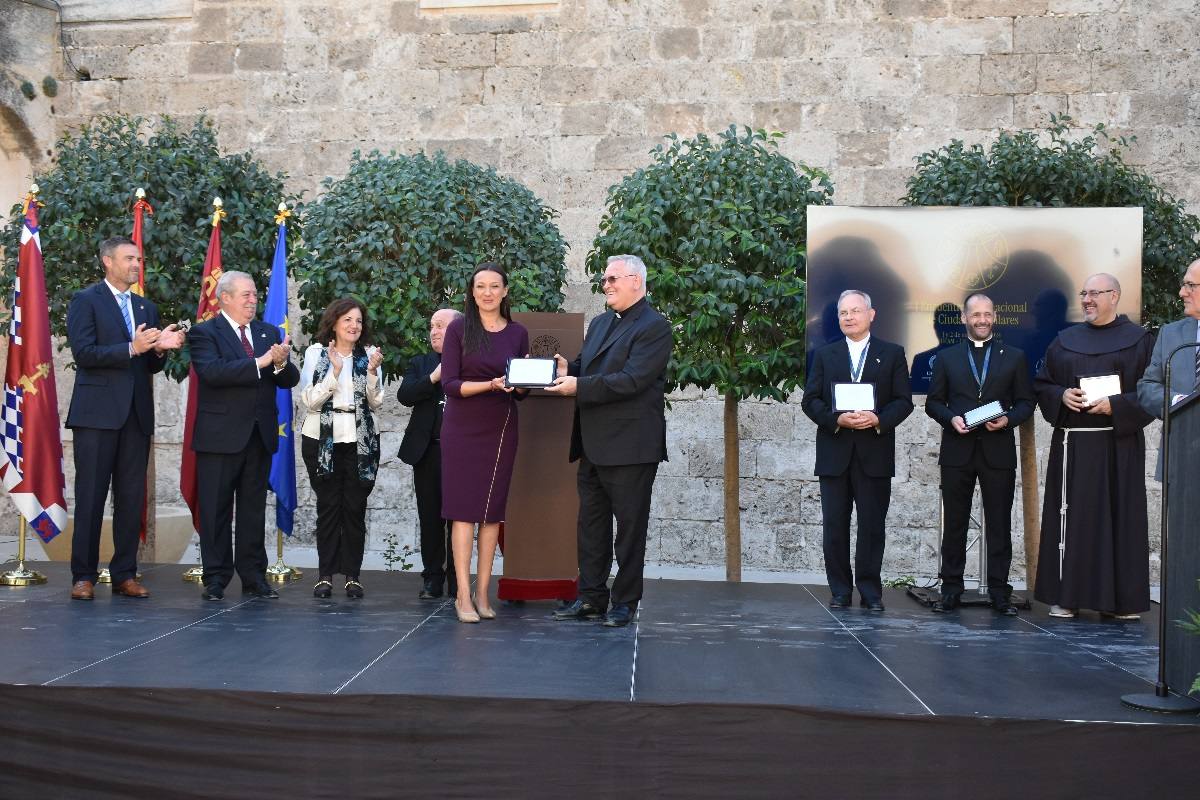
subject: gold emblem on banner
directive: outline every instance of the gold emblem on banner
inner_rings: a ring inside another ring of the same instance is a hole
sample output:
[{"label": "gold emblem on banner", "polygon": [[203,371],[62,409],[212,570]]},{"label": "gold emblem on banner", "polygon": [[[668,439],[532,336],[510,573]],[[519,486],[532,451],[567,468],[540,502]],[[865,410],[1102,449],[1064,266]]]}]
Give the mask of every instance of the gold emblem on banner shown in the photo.
[{"label": "gold emblem on banner", "polygon": [[995,226],[985,223],[977,225],[960,239],[960,248],[953,259],[949,261],[950,267],[948,278],[951,284],[965,292],[980,291],[991,287],[1001,279],[1007,270],[1010,256],[1009,244],[1003,233]]}]

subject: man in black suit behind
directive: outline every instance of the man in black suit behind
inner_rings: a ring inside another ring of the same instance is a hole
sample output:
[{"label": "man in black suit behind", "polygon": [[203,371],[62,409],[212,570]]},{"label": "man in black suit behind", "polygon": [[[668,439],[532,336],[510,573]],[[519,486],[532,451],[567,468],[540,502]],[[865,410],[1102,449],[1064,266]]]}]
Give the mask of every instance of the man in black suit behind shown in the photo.
[{"label": "man in black suit behind", "polygon": [[[665,318],[647,304],[646,265],[635,255],[610,256],[601,283],[609,310],[594,319],[588,327],[580,356],[568,365],[562,356],[556,355],[560,376],[548,391],[577,398],[569,459],[579,462],[577,482],[580,502],[578,525],[579,599],[554,613],[556,619],[581,619],[605,614],[604,625],[617,628],[630,622],[642,595],[644,556],[653,485],[659,462],[666,460],[664,397],[667,365],[672,351],[672,328]],[[607,583],[615,551],[618,570],[610,592]],[[613,537],[613,518],[617,518],[615,544]]]},{"label": "man in black suit behind", "polygon": [[65,426],[72,429],[75,472],[75,507],[72,549],[72,599],[92,600],[98,573],[99,546],[105,503],[111,482],[113,490],[113,556],[109,566],[114,594],[140,598],[148,597],[150,592],[137,581],[137,552],[145,494],[149,444],[155,426],[151,382],[153,374],[161,371],[167,351],[182,346],[183,336],[173,324],[161,331],[157,306],[129,290],[139,281],[141,257],[135,242],[123,236],[104,240],[98,253],[106,278],[76,293],[70,305],[67,320],[68,340],[76,366],[76,379]]},{"label": "man in black suit behind", "polygon": [[[885,540],[885,522],[890,500],[891,480],[895,472],[895,429],[913,410],[907,364],[902,346],[870,336],[870,326],[876,315],[868,295],[856,289],[842,292],[837,305],[840,330],[846,337],[817,349],[811,356],[801,408],[817,426],[815,475],[819,476],[822,509],[824,561],[831,593],[830,608],[844,608],[851,604],[853,587],[858,587],[862,605],[873,611],[883,611],[881,571]],[[873,383],[875,408],[850,411],[836,409],[834,383]],[[850,565],[849,539],[852,505],[859,517],[854,569]]]},{"label": "man in black suit behind", "polygon": [[[1013,430],[1033,415],[1035,402],[1025,354],[1019,349],[994,340],[992,333],[995,318],[993,300],[980,292],[967,297],[962,315],[968,339],[942,351],[934,364],[925,409],[943,428],[939,458],[943,509],[941,561],[941,596],[932,609],[939,613],[958,607],[962,593],[967,530],[975,484],[978,479],[982,496],[988,557],[986,581],[993,610],[1010,617],[1018,614],[1012,602],[1008,574],[1012,559],[1011,512],[1015,490],[1016,457]],[[969,430],[962,415],[995,401],[1008,413]]]},{"label": "man in black suit behind", "polygon": [[[220,600],[236,568],[245,594],[269,598],[279,597],[265,578],[267,559],[264,543],[265,501],[271,458],[277,447],[280,434],[276,406],[276,388],[293,388],[299,381],[299,372],[289,359],[289,337],[280,338],[278,327],[256,320],[257,292],[252,278],[244,272],[226,271],[217,282],[216,290],[221,313],[193,327],[188,336],[192,365],[199,382],[192,448],[197,453],[196,462],[204,600]],[[232,521],[236,504],[236,548],[234,552]]]},{"label": "man in black suit behind", "polygon": [[410,359],[397,394],[398,402],[413,409],[398,452],[400,460],[413,467],[414,484],[420,528],[420,543],[423,585],[418,598],[428,600],[441,598],[448,575],[449,593],[453,597],[457,591],[450,542],[450,524],[442,516],[440,431],[445,398],[440,382],[441,372],[440,358],[446,327],[462,313],[452,309],[440,309],[431,316],[429,337],[433,351]]}]

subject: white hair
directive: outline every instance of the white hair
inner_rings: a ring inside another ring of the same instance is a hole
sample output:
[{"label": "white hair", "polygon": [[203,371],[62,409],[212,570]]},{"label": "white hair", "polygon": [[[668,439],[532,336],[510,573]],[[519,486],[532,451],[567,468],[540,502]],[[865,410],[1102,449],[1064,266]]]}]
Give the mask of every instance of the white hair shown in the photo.
[{"label": "white hair", "polygon": [[873,308],[870,296],[865,291],[854,289],[849,289],[842,292],[838,297],[837,306],[840,307],[842,300],[850,295],[858,295],[863,298],[868,309]]},{"label": "white hair", "polygon": [[636,274],[641,278],[642,284],[645,287],[647,276],[647,267],[641,258],[634,255],[623,254],[607,257],[606,266],[610,265],[618,261],[623,262],[631,269],[631,274]]},{"label": "white hair", "polygon": [[247,273],[234,270],[223,272],[216,285],[216,294],[218,298],[223,294],[232,293],[232,286],[235,281],[244,279],[250,281],[253,285],[253,278]]}]

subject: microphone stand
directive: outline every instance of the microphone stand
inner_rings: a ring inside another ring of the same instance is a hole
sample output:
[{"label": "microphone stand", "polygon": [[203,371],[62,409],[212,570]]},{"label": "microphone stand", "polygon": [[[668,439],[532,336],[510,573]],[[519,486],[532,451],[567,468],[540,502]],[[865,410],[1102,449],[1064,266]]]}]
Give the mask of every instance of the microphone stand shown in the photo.
[{"label": "microphone stand", "polygon": [[1122,704],[1133,709],[1165,713],[1200,712],[1200,704],[1190,698],[1171,693],[1166,676],[1166,651],[1168,580],[1168,518],[1170,463],[1169,459],[1172,361],[1176,353],[1182,350],[1200,347],[1200,342],[1183,343],[1173,349],[1166,359],[1164,370],[1164,386],[1162,424],[1162,484],[1160,508],[1160,604],[1158,624],[1158,673],[1154,693],[1133,693],[1121,696]]}]

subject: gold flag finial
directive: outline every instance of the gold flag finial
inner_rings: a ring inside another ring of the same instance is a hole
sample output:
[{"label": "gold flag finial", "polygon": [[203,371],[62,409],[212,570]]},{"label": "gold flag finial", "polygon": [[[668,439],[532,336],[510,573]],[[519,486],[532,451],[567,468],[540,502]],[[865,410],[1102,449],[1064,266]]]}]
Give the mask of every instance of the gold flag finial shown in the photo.
[{"label": "gold flag finial", "polygon": [[277,208],[278,212],[275,217],[275,223],[278,225],[286,225],[287,218],[291,216],[292,212],[287,207],[285,202],[281,201]]},{"label": "gold flag finial", "polygon": [[37,195],[40,190],[38,184],[32,183],[29,191],[31,195]]},{"label": "gold flag finial", "polygon": [[215,227],[219,226],[221,220],[227,216],[223,209],[223,203],[220,197],[215,197],[213,200],[213,204],[214,210],[212,218],[212,226]]},{"label": "gold flag finial", "polygon": [[144,188],[138,187],[135,192],[136,198],[140,200],[145,198],[146,194]]}]

